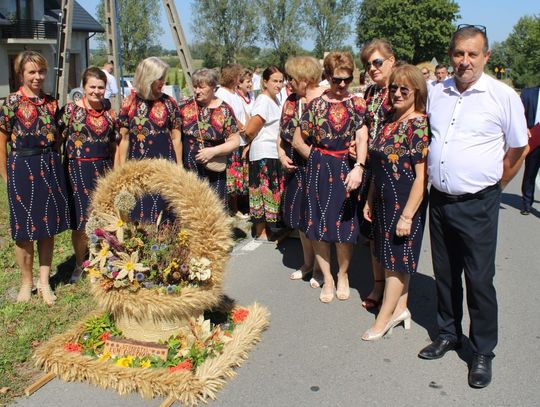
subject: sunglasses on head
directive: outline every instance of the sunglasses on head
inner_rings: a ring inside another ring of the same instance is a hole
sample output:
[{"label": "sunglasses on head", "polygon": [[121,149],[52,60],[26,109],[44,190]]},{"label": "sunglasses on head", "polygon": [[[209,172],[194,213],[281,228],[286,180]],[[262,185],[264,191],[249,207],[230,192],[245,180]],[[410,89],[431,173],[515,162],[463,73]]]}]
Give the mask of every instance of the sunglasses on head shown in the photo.
[{"label": "sunglasses on head", "polygon": [[456,32],[461,30],[464,29],[471,28],[477,31],[482,32],[485,36],[487,33],[487,31],[485,26],[481,25],[461,24],[457,26],[456,31]]},{"label": "sunglasses on head", "polygon": [[399,89],[402,96],[407,97],[410,93],[412,90],[406,87],[400,86],[393,84],[389,86],[389,91],[390,93],[395,94],[398,90]]},{"label": "sunglasses on head", "polygon": [[353,76],[342,78],[344,77],[332,77],[331,79],[333,83],[333,84],[337,85],[341,84],[342,81],[346,83],[344,84],[349,84],[352,82],[353,78]]},{"label": "sunglasses on head", "polygon": [[379,68],[383,65],[383,63],[389,58],[382,59],[384,58],[377,58],[369,62],[368,61],[365,65],[365,69],[368,70],[373,66],[378,69]]}]

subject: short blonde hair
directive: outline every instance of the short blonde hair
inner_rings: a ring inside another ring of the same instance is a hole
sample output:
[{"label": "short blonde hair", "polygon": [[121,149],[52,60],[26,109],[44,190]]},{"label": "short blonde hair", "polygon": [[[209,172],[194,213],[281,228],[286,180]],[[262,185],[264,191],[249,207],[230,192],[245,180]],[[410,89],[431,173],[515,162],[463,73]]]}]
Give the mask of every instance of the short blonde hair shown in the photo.
[{"label": "short blonde hair", "polygon": [[324,59],[323,63],[324,69],[324,73],[327,78],[332,77],[336,70],[343,70],[348,71],[352,77],[354,70],[354,61],[351,53],[347,51],[348,52],[333,51],[328,54]]},{"label": "short blonde hair", "polygon": [[150,96],[152,83],[157,80],[165,78],[169,65],[164,62],[160,59],[156,57],[148,57],[139,63],[136,69],[134,80],[134,86],[138,94],[144,99],[148,99]]},{"label": "short blonde hair", "polygon": [[296,56],[288,59],[285,65],[285,70],[288,76],[289,76],[297,81],[306,81],[308,85],[316,85],[320,82],[322,73],[322,68],[318,60],[309,56]]},{"label": "short blonde hair", "polygon": [[18,78],[22,79],[25,64],[29,62],[36,64],[40,68],[46,71],[48,70],[48,63],[46,59],[39,53],[35,51],[24,51],[17,55],[14,61],[14,71]]},{"label": "short blonde hair", "polygon": [[391,85],[398,81],[403,82],[415,89],[415,109],[417,112],[426,113],[426,109],[428,92],[425,78],[424,78],[420,69],[414,65],[404,64],[397,67],[392,73],[389,80],[389,84]]},{"label": "short blonde hair", "polygon": [[217,87],[219,80],[219,76],[218,72],[214,69],[205,68],[201,68],[194,71],[192,75],[192,80],[193,86],[203,85],[207,85],[214,88]]}]

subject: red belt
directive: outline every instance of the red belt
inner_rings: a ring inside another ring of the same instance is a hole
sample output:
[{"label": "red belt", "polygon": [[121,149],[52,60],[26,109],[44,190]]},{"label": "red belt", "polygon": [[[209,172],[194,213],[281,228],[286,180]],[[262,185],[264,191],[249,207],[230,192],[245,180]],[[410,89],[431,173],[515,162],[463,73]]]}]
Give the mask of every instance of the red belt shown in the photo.
[{"label": "red belt", "polygon": [[330,156],[344,160],[348,158],[349,149],[341,150],[330,150],[318,147],[314,148],[321,153],[321,154]]},{"label": "red belt", "polygon": [[75,157],[71,159],[74,159],[78,161],[88,162],[92,162],[102,160],[108,159],[110,157],[95,157],[85,158],[79,157]]}]

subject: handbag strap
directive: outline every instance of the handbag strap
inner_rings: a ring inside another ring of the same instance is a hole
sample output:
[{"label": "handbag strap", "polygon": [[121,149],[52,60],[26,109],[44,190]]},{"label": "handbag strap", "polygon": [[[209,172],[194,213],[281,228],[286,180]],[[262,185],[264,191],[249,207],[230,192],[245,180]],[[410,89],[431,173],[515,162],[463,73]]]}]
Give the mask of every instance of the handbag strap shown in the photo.
[{"label": "handbag strap", "polygon": [[194,98],[193,99],[193,103],[195,104],[197,121],[197,126],[199,131],[197,137],[197,141],[198,141],[200,145],[200,149],[203,149],[204,147],[204,141],[202,135],[202,130],[201,123],[199,119],[199,107]]}]

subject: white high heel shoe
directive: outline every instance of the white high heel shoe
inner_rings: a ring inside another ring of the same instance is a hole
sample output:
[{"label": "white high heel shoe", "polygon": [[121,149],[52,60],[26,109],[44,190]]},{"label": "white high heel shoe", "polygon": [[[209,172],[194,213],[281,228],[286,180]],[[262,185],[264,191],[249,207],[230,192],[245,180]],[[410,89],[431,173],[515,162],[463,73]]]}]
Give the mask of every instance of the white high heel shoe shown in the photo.
[{"label": "white high heel shoe", "polygon": [[406,308],[403,312],[391,321],[392,325],[392,327],[394,327],[398,325],[402,322],[403,322],[404,328],[405,330],[409,330],[411,327],[411,314],[409,310]]},{"label": "white high heel shoe", "polygon": [[374,332],[371,328],[369,329],[362,335],[361,339],[365,341],[373,341],[381,339],[385,335],[389,336],[392,334],[394,321],[390,320],[387,324],[384,329],[378,332]]}]

